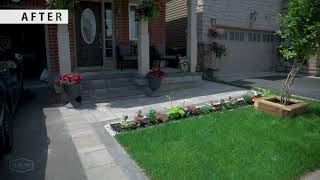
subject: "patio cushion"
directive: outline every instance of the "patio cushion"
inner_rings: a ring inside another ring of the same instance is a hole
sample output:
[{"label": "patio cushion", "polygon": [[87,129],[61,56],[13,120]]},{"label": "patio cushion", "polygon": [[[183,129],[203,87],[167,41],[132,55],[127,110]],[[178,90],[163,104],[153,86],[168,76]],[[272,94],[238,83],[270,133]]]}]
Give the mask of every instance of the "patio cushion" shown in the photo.
[{"label": "patio cushion", "polygon": [[160,59],[163,60],[177,60],[177,57],[172,55],[167,55],[165,56],[160,56]]},{"label": "patio cushion", "polygon": [[130,49],[128,44],[119,44],[118,47],[118,52],[120,56],[128,56],[130,52]]},{"label": "patio cushion", "polygon": [[138,57],[137,59],[137,56],[123,56],[122,59],[126,61],[137,61]]},{"label": "patio cushion", "polygon": [[154,51],[154,55],[158,57],[163,56],[167,55],[166,54],[166,49],[165,45],[159,44],[155,45],[152,46],[152,47]]}]

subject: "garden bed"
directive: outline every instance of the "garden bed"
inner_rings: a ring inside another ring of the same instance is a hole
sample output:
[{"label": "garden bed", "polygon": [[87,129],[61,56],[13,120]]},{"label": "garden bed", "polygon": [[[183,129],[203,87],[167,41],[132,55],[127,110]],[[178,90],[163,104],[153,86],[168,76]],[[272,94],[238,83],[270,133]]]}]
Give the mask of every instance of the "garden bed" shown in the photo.
[{"label": "garden bed", "polygon": [[215,103],[211,102],[201,106],[191,105],[183,107],[177,106],[171,107],[164,111],[157,111],[152,109],[147,112],[143,113],[142,111],[138,111],[134,117],[132,121],[128,121],[129,117],[125,116],[122,122],[110,124],[107,128],[109,131],[111,130],[110,134],[115,134],[146,128],[162,124],[167,123],[171,121],[183,120],[189,118],[207,114],[213,112],[219,112],[236,109],[242,107],[253,104],[252,98],[256,96],[244,95],[243,98],[237,99],[231,97],[226,100],[221,99],[220,103]]}]

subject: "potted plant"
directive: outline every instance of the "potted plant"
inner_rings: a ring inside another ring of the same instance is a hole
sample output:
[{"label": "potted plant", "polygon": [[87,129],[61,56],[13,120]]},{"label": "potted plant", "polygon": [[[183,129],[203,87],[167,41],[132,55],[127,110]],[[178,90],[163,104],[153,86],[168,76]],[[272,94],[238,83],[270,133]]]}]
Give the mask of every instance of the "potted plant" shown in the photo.
[{"label": "potted plant", "polygon": [[80,75],[81,74],[75,73],[67,73],[58,77],[57,83],[61,86],[68,97],[68,100],[71,101],[77,99],[79,96],[80,98],[80,83],[82,79]]},{"label": "potted plant", "polygon": [[160,88],[163,77],[165,74],[164,70],[163,72],[160,68],[158,69],[154,69],[149,72],[146,77],[147,77],[148,81],[149,87],[153,92],[159,89]]},{"label": "potted plant", "polygon": [[137,11],[138,18],[136,19],[143,19],[154,18],[158,18],[160,15],[160,8],[158,4],[159,3],[154,2],[154,0],[143,0],[140,5]]}]

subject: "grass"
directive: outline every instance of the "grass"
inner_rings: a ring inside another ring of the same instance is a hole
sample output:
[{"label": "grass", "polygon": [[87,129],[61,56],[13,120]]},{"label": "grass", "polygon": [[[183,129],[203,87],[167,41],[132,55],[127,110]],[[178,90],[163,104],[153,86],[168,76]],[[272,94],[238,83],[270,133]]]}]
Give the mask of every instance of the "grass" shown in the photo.
[{"label": "grass", "polygon": [[255,179],[294,179],[299,177],[305,173],[320,167],[320,102],[310,102],[309,112],[303,115],[288,119],[281,118],[262,112],[256,110],[252,107],[243,108],[232,111],[220,113],[212,113],[204,116],[191,118],[187,120],[172,122],[162,125],[137,131],[117,135],[116,138],[125,148],[131,156],[140,166],[144,168],[148,176],[152,179]]}]

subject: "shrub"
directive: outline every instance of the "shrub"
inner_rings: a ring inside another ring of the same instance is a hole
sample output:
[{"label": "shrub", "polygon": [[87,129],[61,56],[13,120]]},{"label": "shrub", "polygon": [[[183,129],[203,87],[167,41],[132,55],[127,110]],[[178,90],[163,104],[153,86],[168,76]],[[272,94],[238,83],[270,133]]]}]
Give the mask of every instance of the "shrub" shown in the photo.
[{"label": "shrub", "polygon": [[212,106],[208,105],[203,105],[205,106],[201,106],[197,111],[198,111],[198,114],[207,114],[213,110]]},{"label": "shrub", "polygon": [[157,114],[155,110],[152,109],[150,110],[149,111],[146,115],[146,116],[148,119],[150,123],[155,124],[157,121]]},{"label": "shrub", "polygon": [[234,109],[236,105],[237,101],[235,98],[229,97],[230,98],[226,101],[222,99],[221,99],[220,103],[221,105],[223,110],[227,110]]},{"label": "shrub", "polygon": [[177,106],[175,107],[171,107],[173,108],[168,109],[168,115],[170,119],[176,119],[184,117],[186,113],[185,114],[185,110],[181,107]]},{"label": "shrub", "polygon": [[252,96],[251,96],[247,94],[245,94],[244,96],[243,94],[244,101],[248,104],[250,105],[253,104],[253,100]]},{"label": "shrub", "polygon": [[146,123],[145,124],[144,117],[142,114],[142,111],[138,111],[135,117],[134,116],[134,120],[133,123],[138,127],[144,127]]}]

